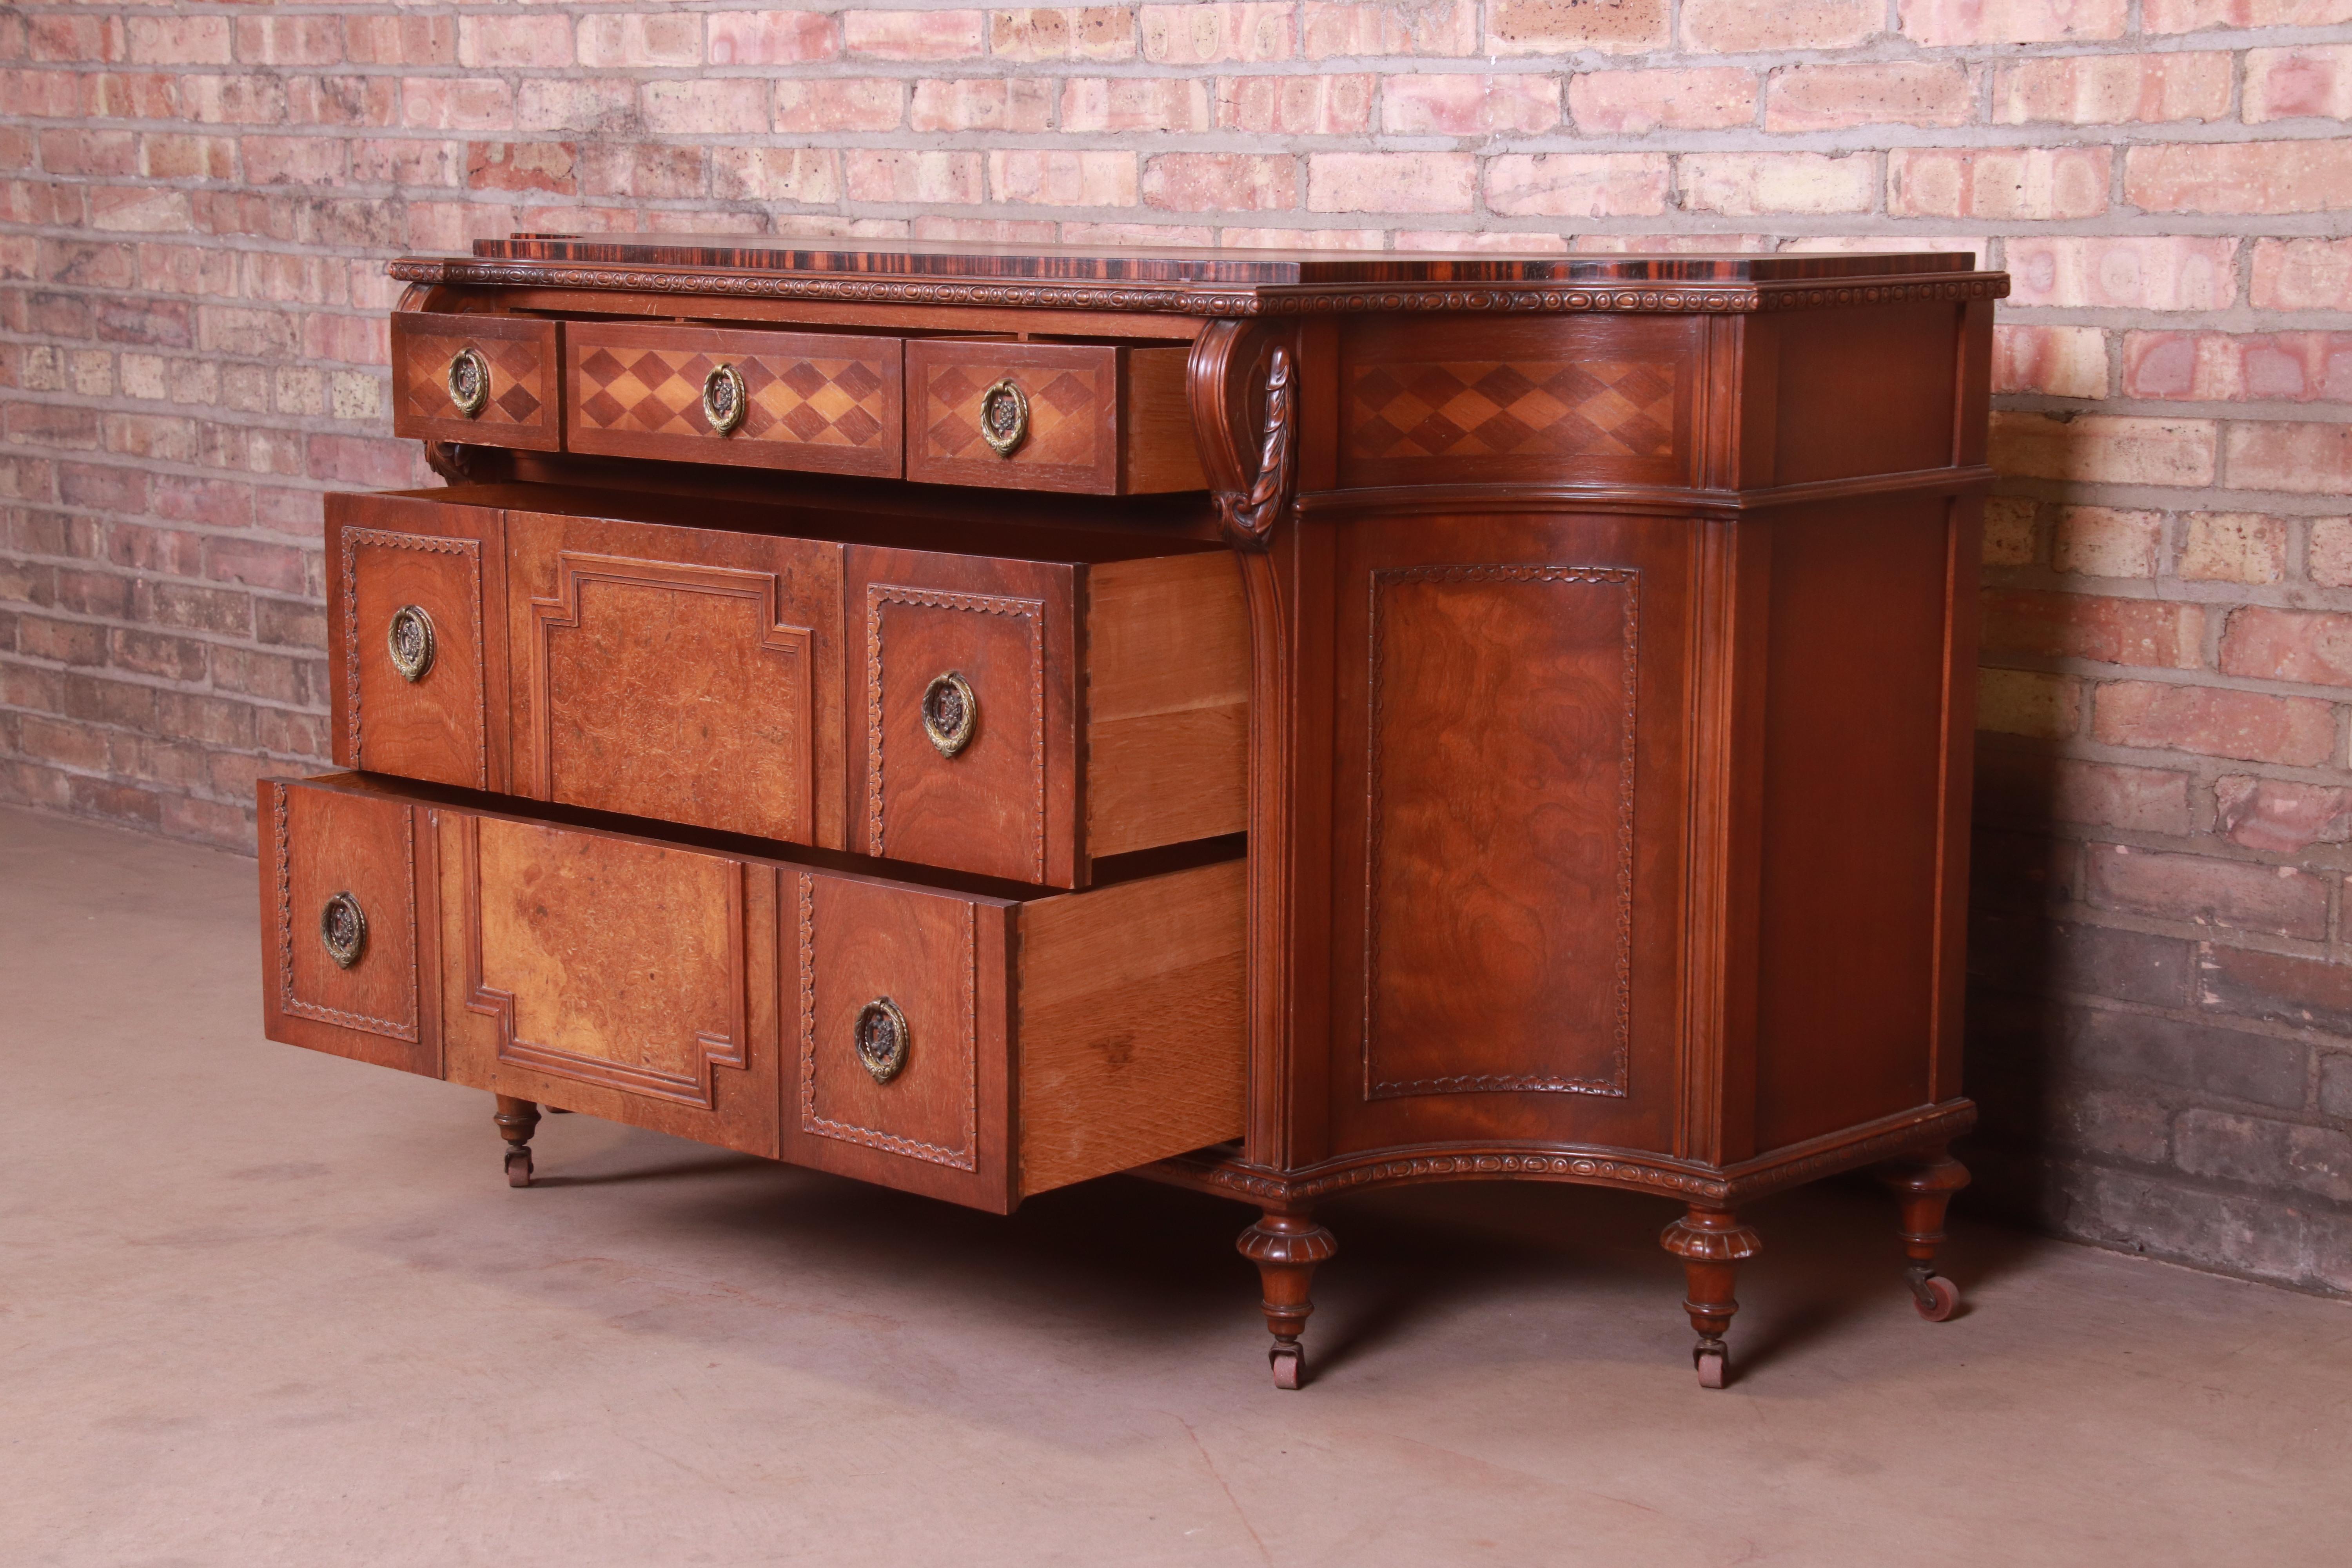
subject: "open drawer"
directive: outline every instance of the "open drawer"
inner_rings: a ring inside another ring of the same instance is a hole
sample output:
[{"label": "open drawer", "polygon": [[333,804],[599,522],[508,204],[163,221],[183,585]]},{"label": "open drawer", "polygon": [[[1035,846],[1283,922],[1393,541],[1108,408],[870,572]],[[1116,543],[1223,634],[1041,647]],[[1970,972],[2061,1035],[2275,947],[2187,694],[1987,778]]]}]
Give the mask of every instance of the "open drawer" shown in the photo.
[{"label": "open drawer", "polygon": [[1027,1195],[1235,1137],[1243,1128],[1244,897],[1242,862],[1221,862],[1079,893],[1033,898],[876,879],[842,869],[484,808],[443,792],[339,775],[260,784],[264,961],[269,1037],[1004,1213]]}]

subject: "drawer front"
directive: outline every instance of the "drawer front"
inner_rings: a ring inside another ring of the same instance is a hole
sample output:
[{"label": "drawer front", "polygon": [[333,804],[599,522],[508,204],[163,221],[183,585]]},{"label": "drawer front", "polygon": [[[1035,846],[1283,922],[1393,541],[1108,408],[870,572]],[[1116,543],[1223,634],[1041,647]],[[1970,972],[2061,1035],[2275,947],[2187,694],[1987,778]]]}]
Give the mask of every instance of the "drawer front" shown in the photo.
[{"label": "drawer front", "polygon": [[491,693],[504,694],[503,650],[486,637],[485,605],[496,605],[503,587],[500,512],[404,497],[333,496],[328,500],[331,622],[339,631],[330,647],[335,756],[342,765],[488,791],[504,787]]},{"label": "drawer front", "polygon": [[1074,569],[1065,565],[851,547],[845,570],[863,727],[856,847],[869,855],[1065,888],[1076,883]]},{"label": "drawer front", "polygon": [[535,798],[800,843],[845,847],[840,637],[841,547],[828,543],[515,511],[509,514],[511,705],[518,790]]},{"label": "drawer front", "polygon": [[437,980],[451,1080],[772,1157],[777,1152],[774,974],[775,875],[772,867],[646,839],[562,827],[530,820],[446,808],[429,813],[438,852],[442,961]]},{"label": "drawer front", "polygon": [[560,328],[555,321],[516,317],[396,311],[391,319],[394,434],[402,437],[536,450],[558,450],[562,447]]},{"label": "drawer front", "polygon": [[266,1031],[269,1038],[414,1072],[439,1075],[438,1036],[418,1005],[419,924],[415,889],[419,846],[412,805],[397,796],[329,790],[267,779],[258,785],[258,818],[262,841],[261,889]]},{"label": "drawer front", "polygon": [[[950,340],[915,340],[906,349],[914,396],[908,441],[907,478],[924,481],[1109,494],[1119,492],[1119,349],[1113,345],[1031,344]],[[1018,436],[1017,441],[1002,453],[991,445],[985,429],[992,426],[1000,437]],[[1018,398],[999,389],[1009,383]]]},{"label": "drawer front", "polygon": [[574,323],[567,330],[570,398],[566,415],[567,447],[577,452],[897,478],[901,472],[903,409],[901,342],[890,337],[740,331],[689,326]]}]

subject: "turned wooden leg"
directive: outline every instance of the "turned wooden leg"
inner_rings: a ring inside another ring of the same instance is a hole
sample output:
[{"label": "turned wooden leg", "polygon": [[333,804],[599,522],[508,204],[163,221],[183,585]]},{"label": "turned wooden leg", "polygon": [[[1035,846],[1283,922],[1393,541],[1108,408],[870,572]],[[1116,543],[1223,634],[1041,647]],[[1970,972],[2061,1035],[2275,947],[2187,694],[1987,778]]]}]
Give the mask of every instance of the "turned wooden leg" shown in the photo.
[{"label": "turned wooden leg", "polygon": [[1738,1306],[1732,1290],[1738,1264],[1760,1253],[1760,1238],[1753,1229],[1738,1223],[1732,1212],[1690,1205],[1685,1217],[1667,1225],[1660,1238],[1664,1247],[1684,1260],[1686,1278],[1685,1310],[1698,1340],[1692,1354],[1702,1388],[1721,1389],[1727,1380],[1728,1354],[1724,1336]]},{"label": "turned wooden leg", "polygon": [[1297,1390],[1305,1382],[1305,1363],[1299,1339],[1313,1307],[1308,1289],[1315,1268],[1337,1255],[1337,1239],[1329,1230],[1314,1223],[1306,1210],[1290,1211],[1270,1208],[1237,1239],[1237,1249],[1258,1267],[1262,1284],[1262,1307],[1274,1341],[1268,1354],[1276,1388]]},{"label": "turned wooden leg", "polygon": [[1945,1239],[1944,1222],[1950,1197],[1970,1183],[1969,1172],[1944,1150],[1937,1149],[1921,1159],[1891,1163],[1876,1169],[1876,1178],[1896,1196],[1900,1213],[1900,1231],[1907,1258],[1906,1278],[1919,1315],[1930,1321],[1944,1321],[1953,1315],[1960,1300],[1957,1286],[1933,1268],[1937,1247]]},{"label": "turned wooden leg", "polygon": [[529,1142],[540,1120],[540,1110],[534,1102],[500,1094],[496,1096],[497,1105],[494,1120],[508,1145],[504,1165],[510,1186],[524,1187],[530,1185],[533,1167]]}]

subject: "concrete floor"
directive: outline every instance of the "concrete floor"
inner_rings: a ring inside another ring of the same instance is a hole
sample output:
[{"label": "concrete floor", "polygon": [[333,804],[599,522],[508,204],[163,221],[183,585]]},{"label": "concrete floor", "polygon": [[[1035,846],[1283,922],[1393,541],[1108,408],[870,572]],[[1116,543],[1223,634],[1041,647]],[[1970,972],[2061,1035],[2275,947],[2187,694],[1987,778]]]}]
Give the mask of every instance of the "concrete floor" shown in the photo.
[{"label": "concrete floor", "polygon": [[1900,1285],[1887,1209],[1871,1193],[1821,1187],[1758,1208],[1768,1253],[1743,1276],[1732,1389],[1695,1386],[1676,1268],[1654,1244],[1665,1203],[1564,1189],[1452,1187],[1363,1197],[1330,1211],[1345,1253],[1318,1284],[1318,1383],[1299,1394],[1269,1387],[1237,1205],[1119,1178],[1052,1194],[1002,1220],[572,1116],[541,1123],[538,1188],[504,1187],[488,1096],[267,1043],[258,1034],[253,861],[76,824],[0,811],[0,1564],[156,1568],[953,1564],[1607,1565],[2269,1564],[2343,1561],[2351,1512],[2352,1313],[2345,1306],[1959,1222],[1951,1264],[1970,1304],[1941,1327],[1917,1321]]}]

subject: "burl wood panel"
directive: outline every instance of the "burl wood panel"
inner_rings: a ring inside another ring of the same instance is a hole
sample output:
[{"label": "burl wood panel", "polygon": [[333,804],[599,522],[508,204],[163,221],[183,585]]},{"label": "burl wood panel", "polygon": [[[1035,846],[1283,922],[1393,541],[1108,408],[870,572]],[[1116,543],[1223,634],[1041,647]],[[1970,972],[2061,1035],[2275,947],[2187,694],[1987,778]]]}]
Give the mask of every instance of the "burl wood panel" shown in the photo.
[{"label": "burl wood panel", "polygon": [[775,877],[772,867],[640,838],[562,827],[502,815],[439,806],[431,812],[439,850],[444,955],[440,983],[450,1079],[772,1157],[777,1149],[774,982]]},{"label": "burl wood panel", "polygon": [[1338,1150],[1437,1137],[1537,1138],[1667,1150],[1675,1128],[1685,816],[1691,523],[1599,518],[1359,521],[1342,535],[1336,638],[1362,655],[1340,665],[1335,733],[1339,769],[1333,824],[1335,1049],[1329,1092]]},{"label": "burl wood panel", "polygon": [[[1008,1175],[1010,1046],[1005,990],[1010,906],[1003,902],[803,869],[792,875],[793,904],[787,937],[796,956],[786,970],[796,977],[797,1058],[786,1148],[787,1159],[1002,1212],[1013,1202]],[[877,1082],[855,1050],[855,1030],[860,1011],[881,998],[895,1003],[908,1025],[905,1066],[887,1082]]]},{"label": "burl wood panel", "polygon": [[[336,760],[345,765],[476,789],[504,788],[503,740],[505,653],[499,618],[502,605],[504,577],[502,513],[494,509],[440,504],[414,497],[328,497],[331,625],[341,629],[330,648]],[[418,680],[406,679],[392,661],[386,637],[394,613],[412,606],[425,613],[433,630],[433,658]]]},{"label": "burl wood panel", "polygon": [[[267,1029],[269,1038],[434,1077],[440,1071],[437,1033],[423,1026],[418,1005],[419,940],[415,885],[417,847],[409,803],[395,797],[266,779],[257,787],[263,847],[262,921]],[[358,958],[348,969],[338,964],[322,942],[320,919],[330,899],[347,893],[362,911],[366,932]]]},{"label": "burl wood panel", "polygon": [[1949,593],[1947,502],[1931,497],[1852,502],[1772,521],[1769,653],[1764,696],[1756,1137],[1759,1152],[1934,1100],[1929,1063],[1936,1020],[1943,757],[1948,737],[1942,697]]},{"label": "burl wood panel", "polygon": [[1692,431],[1703,321],[1679,318],[1488,320],[1454,317],[1372,317],[1349,321],[1340,335],[1340,483],[1350,486],[1512,481],[1687,482],[1696,448]]},{"label": "burl wood panel", "polygon": [[[904,402],[901,340],[894,336],[730,330],[700,325],[678,326],[602,322],[573,324],[569,330],[570,400],[565,443],[574,452],[898,478],[902,472]],[[732,365],[743,380],[748,401],[740,425],[723,437],[712,428],[701,405],[705,381],[720,365]]]},{"label": "burl wood panel", "polygon": [[520,787],[538,798],[796,842],[844,847],[840,626],[841,547],[825,542],[518,511],[509,516],[514,734]]},{"label": "burl wood panel", "polygon": [[[1119,405],[1122,348],[1113,345],[1020,343],[940,339],[910,341],[906,347],[909,397],[907,478],[931,482],[1114,494],[1120,489]],[[1027,437],[1007,456],[997,455],[981,436],[981,404],[987,388],[1008,377],[1026,395],[1030,410]]]},{"label": "burl wood panel", "polygon": [[1246,762],[1250,649],[1240,574],[1225,552],[1097,564],[1086,577],[1086,855],[1096,858],[1246,830]]},{"label": "burl wood panel", "polygon": [[[401,437],[543,451],[562,450],[560,323],[525,317],[396,311],[391,322],[394,434]],[[481,353],[490,371],[488,398],[478,414],[467,417],[450,398],[447,384],[450,363],[467,347]]]},{"label": "burl wood panel", "polygon": [[[856,693],[865,700],[859,848],[868,854],[1028,882],[1075,886],[1078,873],[1073,823],[1076,779],[1074,605],[1077,570],[1071,565],[853,547],[847,552],[846,595],[856,616]],[[977,724],[968,743],[955,756],[942,756],[923,731],[920,702],[930,681],[948,671],[961,674],[977,699]]]},{"label": "burl wood panel", "polygon": [[1234,1138],[1244,1130],[1246,1046],[1243,997],[1246,944],[1245,866],[1236,861],[1023,905],[1019,910],[1018,988],[1020,1188],[1027,1195]]}]

